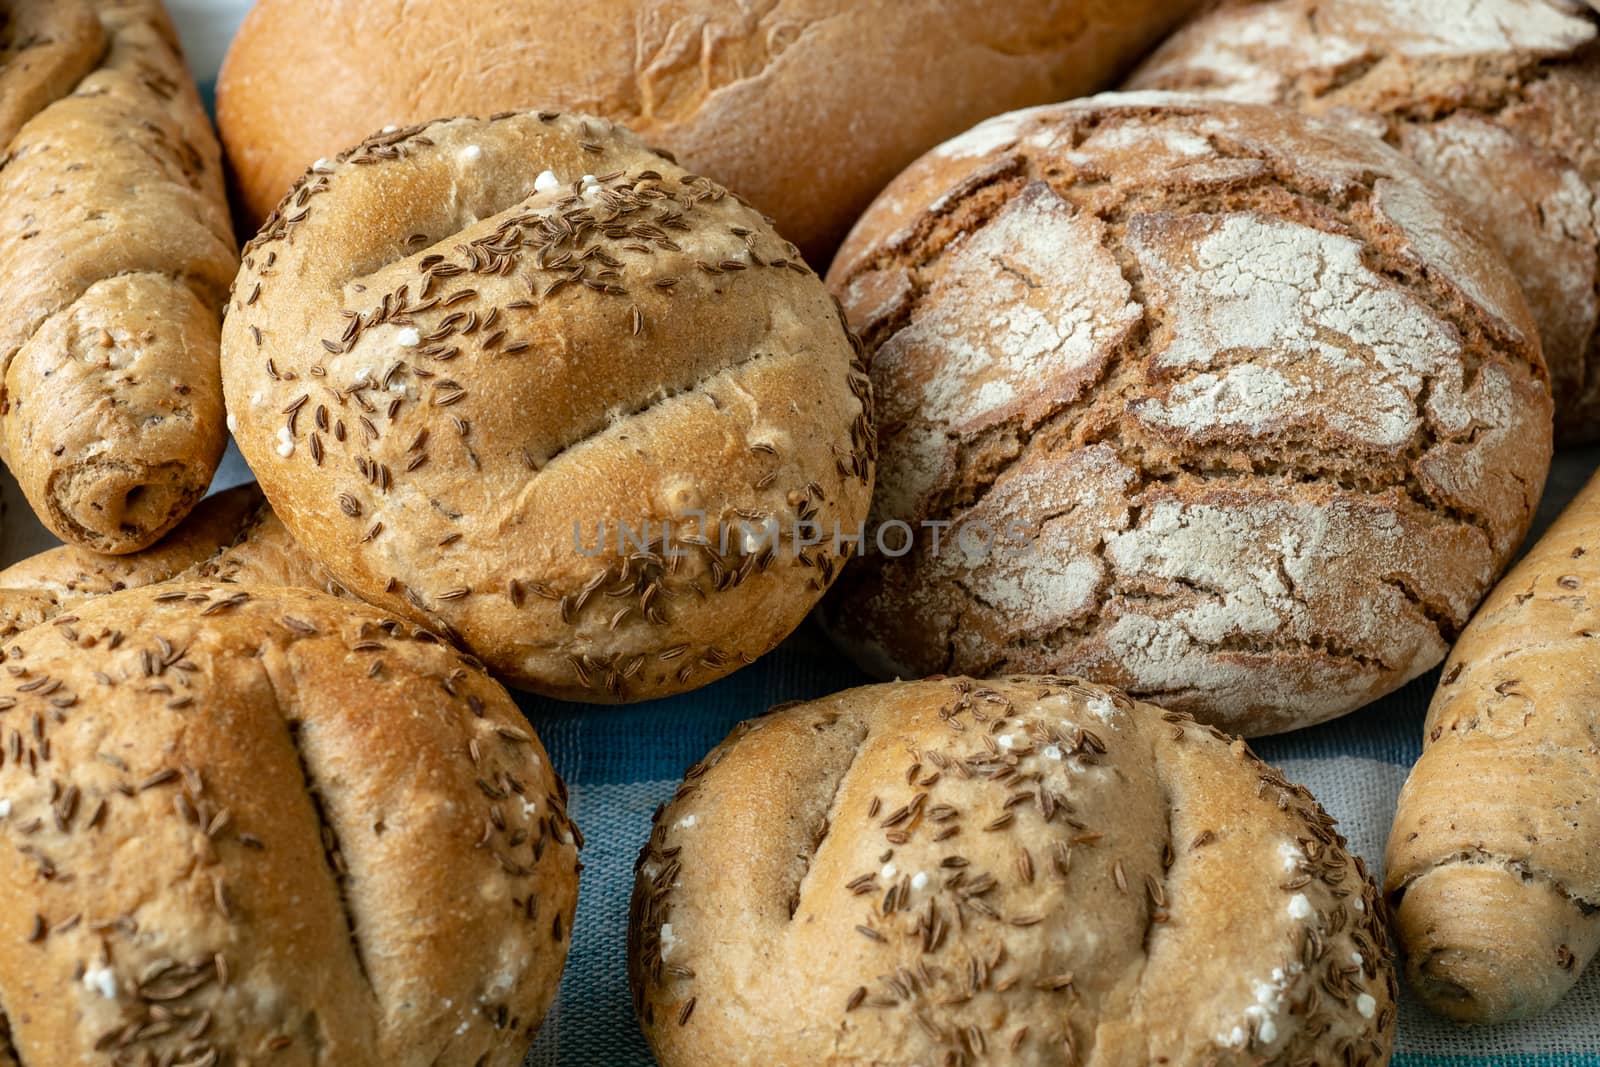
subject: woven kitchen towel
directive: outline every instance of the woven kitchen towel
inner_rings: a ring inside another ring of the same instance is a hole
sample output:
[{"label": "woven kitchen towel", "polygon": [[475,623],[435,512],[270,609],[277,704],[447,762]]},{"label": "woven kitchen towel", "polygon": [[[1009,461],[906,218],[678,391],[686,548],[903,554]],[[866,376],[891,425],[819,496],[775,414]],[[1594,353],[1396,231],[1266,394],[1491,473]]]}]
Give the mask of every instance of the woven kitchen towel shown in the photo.
[{"label": "woven kitchen towel", "polygon": [[[633,858],[647,836],[652,808],[670,797],[683,771],[725,735],[734,723],[781,701],[812,697],[864,682],[808,626],[772,655],[727,680],[694,694],[624,709],[586,709],[528,698],[520,701],[572,788],[574,816],[586,834],[585,870],[570,959],[558,1002],[527,1063],[538,1067],[649,1067],[651,1060],[631,1016],[624,956],[625,921]],[[1422,716],[1437,677],[1430,674],[1396,695],[1337,723],[1257,745],[1258,750],[1316,793],[1369,864],[1378,869],[1398,789],[1419,749]],[[1468,1031],[1434,1019],[1407,998],[1400,1014],[1398,1067],[1600,1067],[1600,973],[1594,968],[1551,1015],[1522,1025]],[[248,0],[168,0],[207,98],[227,43],[248,5]],[[1546,523],[1600,463],[1600,449],[1566,454],[1558,461],[1540,518]],[[8,522],[0,543],[8,562],[46,542],[13,484],[5,484]],[[248,477],[236,453],[230,452],[218,486]]]}]

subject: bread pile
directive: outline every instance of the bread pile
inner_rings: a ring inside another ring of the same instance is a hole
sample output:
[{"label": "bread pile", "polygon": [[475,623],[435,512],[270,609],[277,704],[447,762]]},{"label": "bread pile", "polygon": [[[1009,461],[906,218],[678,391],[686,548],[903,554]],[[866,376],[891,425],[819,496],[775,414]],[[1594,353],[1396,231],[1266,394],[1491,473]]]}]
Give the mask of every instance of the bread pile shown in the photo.
[{"label": "bread pile", "polygon": [[[690,771],[642,844],[626,947],[637,1018],[660,1064],[1387,1064],[1400,1011],[1390,919],[1413,987],[1439,1013],[1485,1023],[1547,1009],[1600,949],[1596,754],[1586,594],[1600,499],[1593,488],[1503,584],[1542,494],[1554,442],[1592,439],[1600,402],[1600,12],[1571,0],[1486,0],[1443,18],[1424,0],[844,3],[259,0],[224,64],[217,111],[243,230],[230,224],[219,147],[156,0],[0,1],[1,454],[42,522],[69,544],[0,570],[0,863],[14,936],[0,939],[0,1063],[220,1064],[295,1061],[471,1067],[520,1063],[556,993],[574,924],[581,843],[559,774],[502,684],[582,704],[648,701],[709,685],[770,653],[814,612],[847,656],[889,681],[752,718]],[[1400,802],[1382,892],[1314,799],[1238,741],[1350,714],[1449,658],[1422,757]],[[259,482],[201,503],[229,431]]]}]

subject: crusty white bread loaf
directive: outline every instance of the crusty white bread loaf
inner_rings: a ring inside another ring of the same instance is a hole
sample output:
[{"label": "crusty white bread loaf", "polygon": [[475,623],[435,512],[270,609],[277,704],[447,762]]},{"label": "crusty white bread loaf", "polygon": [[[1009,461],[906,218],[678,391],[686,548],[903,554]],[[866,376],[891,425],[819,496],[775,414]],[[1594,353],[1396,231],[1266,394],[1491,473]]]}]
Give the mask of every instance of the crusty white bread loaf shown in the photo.
[{"label": "crusty white bread loaf", "polygon": [[1086,1065],[1385,1065],[1393,1043],[1396,985],[1376,887],[1312,797],[1236,742],[1189,719],[1071,679],[1012,677],[990,682],[944,679],[868,687],[783,709],[743,725],[690,772],[671,803],[659,812],[639,865],[631,912],[629,959],[640,1020],[662,1067],[803,1065]]},{"label": "crusty white bread loaf", "polygon": [[0,193],[0,452],[40,519],[62,540],[104,553],[124,553],[147,547],[176,525],[205,493],[226,442],[217,354],[220,310],[237,261],[223,185],[219,149],[159,0],[15,0],[0,7],[0,43],[5,49],[0,85],[0,136],[4,136]]},{"label": "crusty white bread loaf", "polygon": [[920,152],[991,114],[1103,89],[1198,0],[1035,0],[997,5],[989,0],[793,0],[733,3],[728,0],[357,0],[257,0],[232,43],[218,84],[218,119],[247,212],[259,222],[313,160],[333,155],[386,125],[406,125],[446,116],[546,107],[587,112],[626,124],[652,144],[674,152],[685,166],[745,195],[816,263],[822,263],[875,193]]},{"label": "crusty white bread loaf", "polygon": [[[279,516],[306,552],[355,595],[448,633],[506,679],[550,695],[601,702],[661,696],[711,682],[764,654],[799,624],[833,579],[851,546],[831,537],[866,518],[875,452],[868,378],[836,304],[796,251],[733,195],[652,153],[627,131],[600,120],[545,112],[445,121],[383,134],[309,174],[247,249],[224,330],[224,383],[239,445]],[[808,546],[803,522],[828,535]]]},{"label": "crusty white bread loaf", "polygon": [[1287,730],[1350,712],[1436,665],[1526,534],[1552,452],[1547,376],[1524,298],[1503,260],[1416,165],[1377,141],[1286,109],[1134,93],[1000,116],[924,157],[887,189],[844,246],[828,278],[871,353],[882,448],[874,522],[903,521],[920,529],[911,553],[869,552],[822,608],[845,645],[879,676],[1060,670],[1078,673],[1250,736]]},{"label": "crusty white bread loaf", "polygon": [[0,883],[8,901],[0,932],[0,1027],[18,1063],[41,1067],[89,1064],[338,1064],[342,1067],[514,1067],[552,1000],[567,951],[577,887],[577,834],[565,812],[565,790],[507,692],[440,639],[353,603],[310,592],[202,583],[127,591],[95,600],[6,642],[7,689],[0,771]]},{"label": "crusty white bread loaf", "polygon": [[185,578],[249,585],[282,586],[339,592],[301,550],[253,483],[221,492],[205,500],[169,535],[146,550],[119,556],[104,555],[74,546],[63,546],[42,552],[0,570],[0,637],[7,637],[48,620],[87,600],[120,591]]},{"label": "crusty white bread loaf", "polygon": [[1448,658],[1426,721],[1424,751],[1402,791],[1389,843],[1386,882],[1411,984],[1430,1008],[1460,1021],[1491,1024],[1543,1013],[1570,989],[1600,948],[1600,631],[1600,605],[1590,599],[1600,580],[1600,479],[1593,480],[1486,601]]},{"label": "crusty white bread loaf", "polygon": [[1529,298],[1552,377],[1557,440],[1573,442],[1600,438],[1600,139],[1600,9],[1581,0],[1490,0],[1457,4],[1418,0],[1231,0],[1188,25],[1164,45],[1129,81],[1130,88],[1186,90],[1255,103],[1284,103],[1383,137],[1413,158],[1463,200],[1512,265]]}]

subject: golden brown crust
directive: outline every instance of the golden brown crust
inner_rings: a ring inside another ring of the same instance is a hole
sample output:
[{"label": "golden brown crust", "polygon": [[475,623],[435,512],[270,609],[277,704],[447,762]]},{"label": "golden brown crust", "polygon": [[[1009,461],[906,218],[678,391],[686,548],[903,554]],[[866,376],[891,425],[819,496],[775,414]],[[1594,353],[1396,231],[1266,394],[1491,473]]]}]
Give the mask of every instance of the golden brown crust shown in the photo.
[{"label": "golden brown crust", "polygon": [[[835,304],[795,251],[734,196],[646,150],[630,133],[598,120],[547,113],[444,122],[385,134],[309,174],[247,251],[224,332],[224,380],[239,443],[278,514],[311,556],[356,595],[450,633],[509,681],[562,697],[600,702],[658,696],[708,683],[767,651],[797,626],[835,575],[847,545],[796,543],[799,522],[852,529],[866,516],[875,447],[868,380]],[[781,539],[743,537],[770,519]]]},{"label": "golden brown crust", "polygon": [[443,643],[366,608],[306,591],[192,584],[104,597],[8,643],[9,686],[0,877],[10,903],[0,936],[0,997],[20,1059],[34,1067],[149,1058],[150,1062],[509,1066],[519,1063],[556,990],[577,893],[575,834],[564,810],[564,788],[506,692]]},{"label": "golden brown crust", "polygon": [[218,118],[249,214],[261,220],[304,169],[387,125],[537,106],[583,111],[624,123],[689,166],[748,197],[820,264],[877,191],[920,152],[990,114],[1100,89],[1195,4],[1193,0],[1129,0],[1114,7],[1074,0],[996,6],[986,0],[769,0],[740,6],[715,0],[601,0],[577,6],[548,0],[363,0],[267,0],[254,5],[230,47],[218,86]]},{"label": "golden brown crust", "polygon": [[254,483],[216,494],[201,503],[177,529],[150,548],[123,556],[109,556],[73,546],[63,546],[37,554],[0,571],[0,638],[6,638],[48,620],[86,600],[127,589],[138,588],[183,577],[231,583],[323,589],[329,579],[297,547]]},{"label": "golden brown crust", "polygon": [[1589,598],[1600,577],[1600,485],[1594,479],[1482,606],[1450,655],[1427,718],[1424,750],[1402,793],[1389,842],[1386,880],[1411,983],[1430,1008],[1464,1022],[1491,1023],[1535,1015],[1549,1008],[1567,991],[1600,949],[1600,769],[1596,708],[1600,706],[1596,643],[1600,638],[1600,607]]},{"label": "golden brown crust", "polygon": [[1556,404],[1555,423],[1558,440],[1577,443],[1600,437],[1600,150],[1593,133],[1600,125],[1600,12],[1578,0],[1492,0],[1473,4],[1446,18],[1421,17],[1415,4],[1401,0],[1345,0],[1333,14],[1312,0],[1236,0],[1193,22],[1168,41],[1128,82],[1131,88],[1186,90],[1251,102],[1285,104],[1350,123],[1381,137],[1410,155],[1467,204],[1522,280],[1543,339]]},{"label": "golden brown crust", "polygon": [[901,521],[921,528],[911,553],[867,555],[822,609],[847,646],[879,677],[1062,670],[1080,673],[1249,736],[1292,729],[1352,711],[1435,665],[1525,534],[1550,461],[1550,403],[1536,336],[1516,280],[1448,198],[1403,157],[1369,138],[1283,110],[1156,94],[1125,94],[1000,116],[929,154],[892,183],[842,248],[828,279],[872,354],[882,449],[873,522]]},{"label": "golden brown crust", "polygon": [[93,3],[29,1],[8,5],[19,28],[43,21],[54,42],[27,68],[6,66],[2,89],[10,112],[0,112],[0,131],[9,131],[0,190],[0,363],[4,375],[0,451],[41,520],[61,539],[97,551],[122,554],[149,546],[180,521],[204,494],[226,440],[217,359],[219,306],[237,262],[221,177],[220,152],[158,0],[97,0]]},{"label": "golden brown crust", "polygon": [[984,683],[950,678],[863,688],[778,711],[740,727],[689,774],[643,850],[631,911],[629,957],[639,1017],[662,1066],[788,1064],[863,1067],[974,1063],[1144,1065],[1387,1064],[1394,1034],[1394,977],[1376,889],[1314,800],[1236,742],[1187,718],[1069,678],[1017,677]]}]

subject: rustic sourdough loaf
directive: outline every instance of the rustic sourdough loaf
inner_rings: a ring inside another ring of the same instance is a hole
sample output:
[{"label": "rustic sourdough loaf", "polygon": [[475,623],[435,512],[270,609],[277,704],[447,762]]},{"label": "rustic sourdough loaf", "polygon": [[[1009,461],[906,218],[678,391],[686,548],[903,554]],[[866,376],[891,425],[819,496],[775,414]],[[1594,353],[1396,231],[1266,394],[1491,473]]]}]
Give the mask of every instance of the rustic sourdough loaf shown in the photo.
[{"label": "rustic sourdough loaf", "polygon": [[631,911],[629,958],[639,1016],[662,1067],[828,1064],[1051,1065],[1385,1065],[1393,1042],[1395,979],[1376,889],[1313,798],[1254,757],[1247,746],[1174,714],[1071,679],[1015,677],[989,682],[945,679],[862,688],[792,707],[743,725],[689,773],[673,801],[658,813],[640,863]]},{"label": "rustic sourdough loaf", "polygon": [[171,26],[158,0],[14,0],[0,4],[0,276],[0,452],[40,519],[62,540],[101,552],[124,553],[147,547],[180,521],[206,492],[226,440],[217,357],[219,311],[238,263],[223,188],[219,148],[182,60]]},{"label": "rustic sourdough loaf", "polygon": [[565,790],[507,693],[443,641],[362,606],[310,592],[202,583],[121,592],[7,641],[0,875],[8,903],[0,945],[0,1061],[46,1067],[86,1064],[336,1063],[350,1067],[513,1067],[553,998],[567,949],[577,887],[577,835],[564,810]]},{"label": "rustic sourdough loaf", "polygon": [[174,531],[150,548],[116,557],[73,546],[61,546],[35,555],[0,570],[0,638],[7,637],[55,617],[86,600],[188,576],[215,581],[318,589],[327,587],[329,580],[299,549],[254,484],[223,491],[202,502]]},{"label": "rustic sourdough loaf", "polygon": [[[794,249],[720,186],[671,164],[607,121],[544,112],[448,121],[386,133],[310,173],[247,250],[224,331],[224,381],[237,438],[277,513],[302,547],[352,593],[450,634],[506,679],[551,695],[594,701],[638,699],[696,687],[752,661],[792,631],[829,585],[851,546],[830,536],[866,518],[875,448],[868,381],[836,304]],[[830,534],[810,546],[804,522]]]},{"label": "rustic sourdough loaf", "polygon": [[676,152],[684,164],[747,196],[815,261],[822,263],[875,193],[919,153],[991,114],[1104,88],[1197,2],[1193,0],[1048,0],[998,5],[982,0],[597,0],[582,4],[531,0],[257,0],[232,44],[218,86],[219,124],[247,211],[260,221],[312,161],[338,152],[387,124],[404,125],[446,116],[548,106],[590,112],[627,124],[651,143]]},{"label": "rustic sourdough loaf", "polygon": [[1084,674],[1245,734],[1279,732],[1353,710],[1435,665],[1525,534],[1550,458],[1550,402],[1536,334],[1514,277],[1419,168],[1380,142],[1280,109],[1152,95],[1113,96],[999,117],[929,154],[896,180],[853,232],[829,277],[872,354],[883,450],[874,520],[923,524],[910,553],[871,552],[823,607],[845,644],[881,676],[1059,670]]},{"label": "rustic sourdough loaf", "polygon": [[1383,137],[1421,163],[1462,200],[1504,253],[1523,284],[1542,337],[1556,405],[1557,439],[1582,442],[1600,437],[1600,140],[1600,11],[1577,0],[1492,0],[1468,4],[1442,4],[1434,0],[1344,0],[1334,5],[1305,0],[1228,3],[1182,30],[1132,78],[1133,88],[1191,90],[1251,102],[1289,104]]}]

